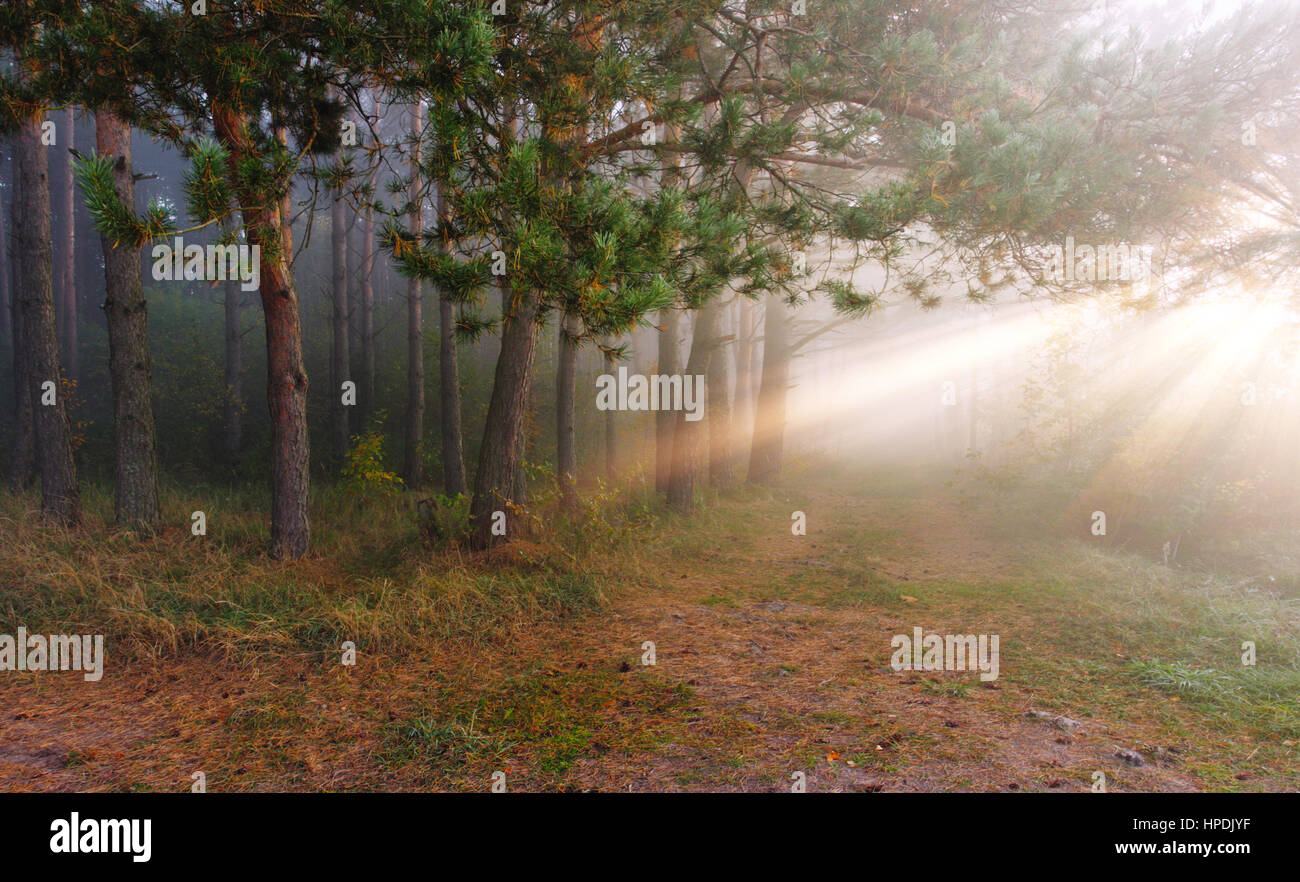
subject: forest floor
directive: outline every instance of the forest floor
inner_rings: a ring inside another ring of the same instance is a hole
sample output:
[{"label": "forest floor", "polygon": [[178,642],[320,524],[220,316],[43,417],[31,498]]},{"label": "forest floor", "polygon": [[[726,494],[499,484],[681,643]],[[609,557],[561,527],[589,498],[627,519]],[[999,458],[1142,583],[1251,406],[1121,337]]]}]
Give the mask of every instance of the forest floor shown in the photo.
[{"label": "forest floor", "polygon": [[[692,519],[661,515],[656,530],[611,535],[595,604],[488,626],[480,637],[433,637],[397,648],[360,634],[355,666],[340,665],[337,654],[301,650],[315,638],[245,653],[181,644],[114,664],[112,638],[131,618],[115,619],[104,680],[91,684],[75,673],[0,673],[0,790],[189,790],[192,773],[203,771],[209,791],[310,790],[487,790],[499,770],[509,790],[692,791],[787,791],[801,772],[808,791],[1089,791],[1100,771],[1111,791],[1300,790],[1300,595],[1263,574],[1221,576],[1093,547],[1078,539],[1028,543],[1000,535],[968,500],[940,485],[843,472],[819,478],[805,470],[771,491],[747,489],[714,500]],[[976,672],[893,671],[890,639],[920,626],[928,633],[1000,634],[1000,677],[983,683]],[[477,576],[533,578],[557,553],[540,539],[459,563]],[[358,576],[323,555],[291,566],[313,568],[345,594]],[[1258,640],[1260,664],[1242,668],[1241,641]],[[795,509],[807,514],[807,536],[790,532]],[[643,664],[644,642],[654,642],[654,664]],[[96,621],[78,606],[69,623]]]}]

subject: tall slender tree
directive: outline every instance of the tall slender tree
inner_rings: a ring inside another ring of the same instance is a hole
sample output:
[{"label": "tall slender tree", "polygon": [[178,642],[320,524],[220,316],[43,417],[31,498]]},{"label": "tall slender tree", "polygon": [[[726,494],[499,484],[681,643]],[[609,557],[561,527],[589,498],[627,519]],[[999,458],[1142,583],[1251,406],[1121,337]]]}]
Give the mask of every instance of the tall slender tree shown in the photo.
[{"label": "tall slender tree", "polygon": [[[236,467],[242,459],[244,406],[243,389],[243,292],[238,278],[231,278],[225,282],[223,294],[224,346],[224,374],[225,392],[223,402],[222,437],[222,449],[226,464]],[[228,218],[224,226],[223,238],[238,241],[238,230],[233,218]]]},{"label": "tall slender tree", "polygon": [[50,191],[47,147],[42,141],[43,106],[38,102],[21,113],[17,138],[18,202],[16,221],[21,272],[18,299],[20,308],[23,360],[33,417],[36,460],[41,483],[43,514],[57,522],[69,526],[80,521],[80,492],[77,480],[56,331],[52,271]]},{"label": "tall slender tree", "polygon": [[[364,210],[360,274],[361,288],[360,336],[362,355],[364,411],[368,418],[374,414],[376,389],[375,326],[374,322],[375,296],[373,281],[376,227],[375,190],[379,169],[377,158],[371,155],[366,185],[366,202]],[[377,126],[377,106],[368,113],[369,129],[373,132]],[[372,101],[378,102],[372,92]]]},{"label": "tall slender tree", "polygon": [[719,488],[732,486],[734,478],[733,447],[733,413],[732,386],[735,375],[735,335],[731,328],[731,304],[718,298],[704,307],[717,313],[713,320],[718,339],[708,363],[706,379],[710,485]]},{"label": "tall slender tree", "polygon": [[789,346],[789,333],[790,321],[789,308],[783,295],[768,295],[764,309],[763,337],[764,341],[759,394],[756,404],[753,438],[748,467],[749,480],[753,482],[765,482],[776,476],[780,469],[786,420],[786,390],[789,384],[790,357]]},{"label": "tall slender tree", "polygon": [[347,456],[349,445],[349,402],[345,401],[341,385],[350,380],[350,311],[348,277],[347,230],[348,217],[346,183],[343,177],[343,158],[340,151],[340,162],[331,187],[331,305],[332,346],[331,351],[331,426],[332,446],[335,457],[341,461]]},{"label": "tall slender tree", "polygon": [[[660,310],[657,336],[658,354],[656,369],[657,374],[671,377],[680,375],[682,367],[680,341],[681,310],[676,305]],[[661,409],[656,413],[655,450],[655,485],[659,492],[667,493],[672,469],[672,459],[673,447],[672,434],[676,424],[675,414],[670,409]]]},{"label": "tall slender tree", "polygon": [[[95,109],[109,96],[120,99],[125,120],[207,158],[198,190],[206,191],[191,209],[199,223],[218,223],[237,208],[244,226],[246,245],[259,251],[260,292],[267,337],[268,401],[272,425],[271,466],[271,555],[277,558],[300,558],[309,546],[307,392],[300,312],[292,268],[292,240],[287,202],[290,182],[305,154],[331,154],[339,147],[343,105],[330,94],[363,79],[399,91],[451,97],[485,75],[491,35],[486,9],[407,2],[379,5],[349,0],[326,6],[304,0],[241,0],[223,5],[220,15],[190,15],[187,7],[110,0],[71,8],[57,0],[35,0],[19,19],[6,22],[8,39],[40,53],[40,92]],[[139,241],[170,232],[164,225],[141,225],[132,217],[118,217],[107,232],[129,234]],[[215,139],[222,161],[195,140],[209,131]]]},{"label": "tall slender tree", "polygon": [[[604,436],[605,470],[606,480],[612,483],[618,477],[620,466],[617,444],[617,419],[615,410],[607,410],[604,417]],[[618,348],[616,340],[607,339],[602,347],[602,356],[605,373],[612,376],[617,368],[618,359],[615,354]]]},{"label": "tall slender tree", "polygon": [[[464,462],[460,383],[458,357],[458,330],[456,318],[456,304],[450,291],[439,285],[438,292],[439,316],[439,380],[440,426],[444,493],[450,496],[457,496],[467,492],[467,482]],[[444,215],[446,208],[440,186],[434,182],[434,205],[439,231],[446,230],[449,225]],[[446,251],[440,241],[439,247]]]},{"label": "tall slender tree", "polygon": [[556,424],[557,434],[556,473],[562,505],[571,512],[579,506],[576,486],[577,464],[575,431],[576,415],[575,405],[579,331],[577,318],[565,313],[559,323],[556,383]]},{"label": "tall slender tree", "polygon": [[9,210],[12,232],[6,244],[10,253],[9,272],[12,296],[9,305],[12,331],[13,409],[14,434],[10,456],[7,483],[9,492],[18,493],[29,489],[36,481],[35,434],[32,386],[28,377],[27,342],[19,293],[23,284],[22,259],[17,233],[20,207],[18,189],[17,161],[15,154],[14,164],[13,195]]},{"label": "tall slender tree", "polygon": [[[423,302],[423,279],[414,273],[407,277],[407,396],[403,478],[408,487],[419,488],[424,482],[423,444],[425,397]],[[425,127],[424,106],[420,100],[415,100],[410,107],[411,169],[409,188],[409,223],[412,237],[418,242],[423,237],[423,186],[420,171],[422,141]]]},{"label": "tall slender tree", "polygon": [[56,313],[62,361],[66,375],[75,380],[79,375],[78,313],[79,309],[76,273],[76,188],[73,170],[73,156],[76,149],[76,108],[70,105],[64,112],[57,136],[60,177],[60,186],[57,192],[57,211],[61,224],[55,269]]},{"label": "tall slender tree", "polygon": [[[140,274],[140,245],[101,237],[105,269],[106,294],[103,306],[108,324],[111,380],[114,408],[115,448],[115,517],[117,522],[153,532],[160,526],[157,480],[156,434],[152,403],[151,365],[148,338],[147,303]],[[130,127],[108,109],[100,109],[95,115],[96,153],[111,168],[112,184],[120,204],[133,208],[135,200]]]},{"label": "tall slender tree", "polygon": [[8,218],[9,206],[12,200],[12,178],[10,172],[10,163],[7,139],[0,139],[0,350],[8,352],[12,345],[13,337],[11,296],[12,288],[11,280],[12,272],[13,248],[9,239]]}]

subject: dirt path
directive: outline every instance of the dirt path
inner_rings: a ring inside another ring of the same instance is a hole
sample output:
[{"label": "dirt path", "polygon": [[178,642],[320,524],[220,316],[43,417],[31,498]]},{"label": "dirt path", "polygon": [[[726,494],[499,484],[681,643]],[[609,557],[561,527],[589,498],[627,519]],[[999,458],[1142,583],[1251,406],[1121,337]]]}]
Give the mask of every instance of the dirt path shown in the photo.
[{"label": "dirt path", "polygon": [[[618,604],[608,626],[586,632],[574,657],[598,654],[603,646],[656,644],[656,665],[635,667],[632,674],[689,683],[704,702],[695,726],[702,735],[617,766],[604,757],[582,761],[574,783],[598,789],[783,789],[794,773],[803,771],[809,791],[1047,790],[1089,790],[1096,770],[1104,772],[1112,790],[1195,790],[1194,782],[1176,770],[1152,763],[1136,769],[1115,755],[1126,735],[1121,725],[1095,721],[1064,729],[1051,719],[1026,717],[1037,706],[1029,693],[1005,682],[981,683],[976,673],[896,672],[889,668],[890,638],[921,622],[867,603],[833,607],[774,598],[764,587],[783,574],[795,586],[808,574],[826,574],[851,557],[901,582],[997,579],[1013,569],[998,549],[969,529],[961,512],[939,498],[909,501],[820,496],[808,508],[833,515],[842,535],[877,535],[893,531],[909,540],[857,549],[809,535],[765,539],[762,560],[724,552],[683,566],[673,596],[639,596]],[[712,600],[725,592],[733,601],[721,606]]]},{"label": "dirt path", "polygon": [[[1076,727],[1025,716],[1037,706],[1032,690],[1007,677],[985,684],[969,673],[895,672],[888,667],[891,637],[922,624],[932,631],[950,623],[912,616],[897,584],[994,580],[1015,569],[1000,550],[976,534],[952,504],[932,499],[867,498],[819,495],[806,504],[827,527],[796,537],[778,520],[755,554],[723,547],[691,559],[663,561],[668,591],[621,594],[608,612],[534,629],[525,637],[473,656],[365,659],[354,669],[322,671],[287,662],[249,671],[194,658],[136,664],[95,685],[66,674],[0,679],[0,790],[188,789],[193,769],[232,789],[478,789],[495,767],[509,770],[512,789],[685,790],[786,791],[801,773],[808,791],[1087,790],[1100,770],[1113,790],[1190,790],[1196,782],[1178,768],[1155,761],[1133,768],[1115,754],[1131,735],[1121,722],[1095,719]],[[420,753],[392,758],[393,733],[422,708],[456,722]],[[451,717],[445,695],[482,695],[471,717]],[[863,591],[873,572],[892,579],[874,595]],[[655,643],[655,665],[639,663],[646,640]]]}]

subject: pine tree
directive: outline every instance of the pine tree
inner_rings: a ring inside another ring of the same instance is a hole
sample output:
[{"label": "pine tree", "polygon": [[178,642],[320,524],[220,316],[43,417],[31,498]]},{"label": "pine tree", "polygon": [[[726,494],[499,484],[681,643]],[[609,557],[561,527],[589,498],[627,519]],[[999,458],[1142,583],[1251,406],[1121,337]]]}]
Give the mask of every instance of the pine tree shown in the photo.
[{"label": "pine tree", "polygon": [[[66,407],[66,388],[60,363],[53,291],[50,192],[47,149],[41,133],[46,109],[36,90],[25,94],[29,101],[19,113],[16,145],[18,188],[18,199],[16,212],[17,246],[21,256],[17,301],[21,318],[18,330],[22,338],[22,365],[28,392],[27,403],[33,414],[35,458],[42,488],[42,511],[45,516],[68,527],[80,521],[80,493],[74,461],[71,433]],[[16,63],[22,80],[32,77],[28,59],[20,55]]]},{"label": "pine tree", "polygon": [[[443,469],[443,492],[453,497],[465,494],[468,488],[464,462],[458,353],[458,332],[455,301],[444,288],[439,287],[437,294],[439,307],[439,383],[441,454]],[[434,211],[439,227],[444,226],[445,204],[437,184],[434,184]]]},{"label": "pine tree", "polygon": [[79,307],[75,266],[76,260],[76,215],[75,176],[73,172],[73,156],[76,150],[76,108],[68,106],[58,127],[57,140],[61,183],[56,192],[57,213],[63,219],[55,256],[56,316],[61,349],[61,360],[68,377],[74,381],[79,377],[78,311]]},{"label": "pine tree", "polygon": [[[104,306],[108,324],[115,435],[115,521],[154,533],[160,525],[157,479],[156,433],[152,404],[151,362],[148,341],[147,303],[140,273],[140,247],[132,243],[114,241],[102,235],[106,282]],[[107,108],[96,112],[96,155],[109,165],[115,198],[123,205],[134,208],[134,179],[130,127]]]},{"label": "pine tree", "polygon": [[331,319],[332,337],[331,360],[331,432],[334,457],[341,463],[346,459],[349,448],[349,405],[344,402],[342,384],[350,380],[350,310],[348,282],[347,227],[346,162],[340,153],[339,166],[326,182],[330,192],[331,294]]},{"label": "pine tree", "polygon": [[[424,481],[423,441],[424,429],[425,394],[423,303],[423,279],[415,273],[408,277],[407,294],[407,397],[403,479],[408,487],[419,488]],[[411,157],[412,171],[409,184],[409,221],[412,236],[418,241],[422,236],[424,207],[423,186],[419,171],[421,142],[424,132],[424,106],[418,98],[409,108],[410,130],[412,142]]]},{"label": "pine tree", "polygon": [[[364,412],[368,422],[375,415],[376,375],[374,310],[375,306],[375,295],[373,283],[375,253],[376,211],[373,202],[379,167],[376,158],[370,150],[369,165],[364,192],[365,199],[360,272],[360,340],[362,356]],[[373,132],[377,124],[377,111],[363,110],[368,129]],[[373,91],[368,90],[371,100],[377,104]]]},{"label": "pine tree", "polygon": [[[390,88],[422,91],[449,98],[484,74],[490,36],[484,11],[411,0],[379,5],[352,0],[322,3],[299,0],[261,0],[223,4],[219,14],[197,14],[189,8],[111,0],[73,9],[53,0],[34,3],[7,28],[17,45],[29,45],[42,63],[37,91],[94,108],[115,101],[124,119],[193,153],[201,164],[190,204],[197,224],[217,224],[238,209],[248,245],[260,249],[260,291],[267,333],[268,395],[272,424],[271,555],[291,559],[305,554],[309,544],[307,391],[298,300],[293,277],[288,205],[289,184],[304,154],[332,154],[339,146],[343,105],[330,94],[364,78],[383,80]],[[114,209],[101,215],[101,233],[138,242],[168,231],[165,224],[152,226]],[[210,133],[218,152],[199,147],[199,138]],[[36,26],[44,19],[54,26],[42,32]]]},{"label": "pine tree", "polygon": [[[243,443],[243,421],[244,409],[243,386],[243,339],[244,332],[242,324],[243,293],[239,279],[227,279],[223,293],[224,345],[224,368],[225,390],[222,423],[222,449],[227,465],[233,467],[240,463]],[[236,220],[231,215],[223,225],[222,240],[235,241],[238,237]]]},{"label": "pine tree", "polygon": [[644,96],[651,54],[634,50],[630,35],[667,10],[667,4],[565,2],[512,8],[496,22],[503,32],[497,56],[498,76],[462,104],[433,104],[426,173],[438,184],[448,207],[431,236],[439,247],[418,244],[409,231],[389,230],[405,272],[431,279],[462,305],[462,325],[472,333],[483,325],[474,313],[483,291],[494,282],[502,289],[501,353],[497,363],[471,506],[477,541],[487,546],[503,538],[491,531],[497,511],[510,519],[520,500],[518,475],[523,423],[539,325],[552,313],[569,316],[578,341],[623,333],[674,298],[664,273],[674,250],[671,244],[691,221],[682,203],[671,194],[647,196],[631,169],[611,165],[591,150],[592,138],[618,118],[620,104]]}]

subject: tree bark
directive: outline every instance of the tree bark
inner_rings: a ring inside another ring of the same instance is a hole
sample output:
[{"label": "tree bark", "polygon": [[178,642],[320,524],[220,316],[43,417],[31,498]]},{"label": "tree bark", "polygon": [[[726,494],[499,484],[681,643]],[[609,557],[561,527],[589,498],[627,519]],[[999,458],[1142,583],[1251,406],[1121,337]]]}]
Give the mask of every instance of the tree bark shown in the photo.
[{"label": "tree bark", "polygon": [[[242,420],[244,405],[242,394],[242,292],[239,279],[228,279],[224,286],[225,382],[226,389],[223,407],[223,422],[222,445],[226,463],[232,467],[239,465],[242,448]],[[227,224],[226,232],[233,232],[234,224]],[[240,241],[236,232],[235,241]]]},{"label": "tree bark", "polygon": [[[404,451],[404,481],[412,490],[424,484],[424,468],[422,455],[424,418],[424,387],[422,285],[419,278],[413,275],[408,279],[407,296],[408,318],[408,335],[407,418]],[[411,231],[417,242],[421,240],[423,230],[419,166],[420,162],[420,141],[423,129],[423,106],[417,101],[412,106],[412,132],[413,140],[411,167],[410,198],[412,205],[410,217]]]},{"label": "tree bark", "polygon": [[[139,247],[111,241],[108,237],[100,236],[105,266],[106,294],[104,304],[108,327],[116,451],[115,518],[118,524],[131,525],[151,533],[160,527],[157,481],[156,435],[152,404],[151,367],[148,339],[147,304],[141,277]],[[96,145],[98,154],[113,160],[114,188],[118,198],[126,206],[134,208],[134,183],[129,125],[106,110],[96,113]]]},{"label": "tree bark", "polygon": [[576,483],[577,464],[575,438],[576,410],[575,405],[577,364],[579,348],[576,337],[580,332],[578,319],[565,313],[561,318],[558,336],[558,351],[556,381],[556,416],[557,438],[556,474],[562,507],[569,511],[577,511],[579,504]]},{"label": "tree bark", "polygon": [[[9,353],[14,341],[12,318],[13,313],[11,295],[13,287],[11,284],[13,249],[8,236],[8,208],[0,198],[0,348]],[[8,162],[4,162],[0,167],[0,183],[9,181]],[[11,181],[6,189],[11,193],[13,189]]]},{"label": "tree bark", "polygon": [[[45,516],[64,525],[72,526],[80,520],[80,500],[60,366],[53,294],[49,174],[46,148],[41,142],[41,114],[22,119],[17,140],[19,207],[16,220],[22,274],[17,293],[21,304],[24,359],[34,418],[36,460],[42,488],[42,511]],[[53,383],[54,403],[41,404],[47,383]]]},{"label": "tree bark", "polygon": [[[372,161],[372,167],[368,177],[367,193],[368,203],[366,207],[361,259],[361,342],[364,379],[364,412],[368,418],[375,412],[375,394],[376,374],[375,351],[374,314],[375,297],[372,277],[374,264],[374,248],[376,224],[373,202],[379,166],[377,161]],[[377,129],[377,117],[371,113],[371,129]]]},{"label": "tree bark", "polygon": [[61,246],[56,270],[57,314],[63,367],[66,375],[74,381],[79,375],[78,319],[78,302],[76,292],[75,263],[76,250],[75,235],[76,205],[72,150],[75,146],[75,109],[71,106],[66,109],[63,131],[59,133],[57,139],[62,175],[62,185],[58,195],[58,210],[62,217]]},{"label": "tree bark", "polygon": [[790,318],[788,308],[780,295],[768,295],[766,304],[763,335],[764,339],[760,387],[755,418],[755,425],[749,467],[749,480],[756,483],[769,481],[780,473],[783,447],[783,437],[786,420],[786,402],[789,384],[789,348]]},{"label": "tree bark", "polygon": [[18,194],[19,182],[16,172],[13,181],[15,194],[10,206],[10,227],[16,232],[5,244],[10,253],[9,274],[12,297],[8,309],[13,330],[12,343],[14,386],[14,437],[8,473],[8,488],[11,493],[23,492],[33,486],[36,479],[35,436],[32,390],[28,374],[26,349],[19,292],[22,287],[22,257],[17,240],[17,231],[20,227],[18,212],[20,208]]},{"label": "tree bark", "polygon": [[[660,311],[660,325],[657,336],[658,348],[658,358],[657,373],[661,375],[675,375],[681,373],[680,332],[680,311],[673,306]],[[672,411],[661,409],[655,414],[656,428],[656,491],[667,493],[672,471],[674,449],[673,434],[677,416]]]},{"label": "tree bark", "polygon": [[734,479],[732,451],[733,416],[731,402],[731,385],[734,372],[732,360],[735,347],[723,340],[728,334],[727,322],[729,307],[714,299],[704,309],[714,313],[711,324],[715,329],[715,337],[718,341],[709,356],[707,372],[707,413],[709,456],[709,476],[711,485],[717,488],[730,487]]},{"label": "tree bark", "polygon": [[[511,519],[516,516],[516,480],[531,371],[536,354],[538,295],[530,292],[517,297],[508,307],[503,318],[502,343],[494,375],[493,389],[488,410],[471,505],[471,517],[476,547],[486,548],[507,540],[511,529]],[[493,512],[506,513],[507,536],[494,536],[492,532]]]},{"label": "tree bark", "polygon": [[[360,327],[361,305],[361,293],[360,270],[363,246],[361,240],[364,234],[364,225],[361,213],[349,203],[346,208],[347,221],[345,234],[346,264],[348,269],[347,280],[349,348],[349,359],[355,359],[361,351],[361,331]],[[365,405],[361,400],[362,384],[358,382],[358,403],[352,412],[356,415],[349,420],[354,431],[364,423]],[[349,379],[353,379],[352,374],[357,365],[349,362]]]},{"label": "tree bark", "polygon": [[[617,445],[617,411],[612,409],[604,413],[605,468],[606,478],[611,483],[616,480],[619,469]],[[614,357],[607,349],[604,353],[604,369],[607,374],[616,375],[617,367]],[[609,339],[605,342],[607,347],[612,347],[617,341],[613,339]]]},{"label": "tree bark", "polygon": [[349,420],[348,407],[343,404],[342,384],[350,379],[350,354],[347,246],[347,216],[344,189],[340,187],[334,191],[331,208],[332,319],[332,338],[331,361],[332,384],[331,433],[334,456],[341,462],[346,458],[349,447]]},{"label": "tree bark", "polygon": [[[458,353],[455,318],[455,305],[445,292],[439,292],[439,371],[440,419],[444,494],[453,497],[467,492],[467,481],[464,462]],[[435,192],[435,205],[440,225],[445,219],[445,209],[441,192]]]},{"label": "tree bark", "polygon": [[360,335],[362,352],[364,412],[368,418],[376,412],[376,370],[374,317],[375,297],[371,274],[374,261],[374,246],[375,224],[373,207],[367,211],[362,253],[361,308],[361,324]]},{"label": "tree bark", "polygon": [[735,344],[736,371],[732,421],[733,425],[733,449],[739,446],[746,437],[746,428],[752,432],[753,404],[752,387],[754,325],[754,306],[747,296],[737,296],[735,322],[737,337]]},{"label": "tree bark", "polygon": [[[528,485],[525,464],[527,449],[527,430],[531,385],[531,371],[526,378],[527,385],[522,400],[523,411],[520,416],[517,443],[516,465],[511,487],[511,499],[517,505],[522,506],[528,502]],[[502,297],[502,305],[503,329],[505,316],[513,311],[514,294],[507,279],[503,277],[498,281]]]},{"label": "tree bark", "polygon": [[[268,367],[268,402],[272,423],[272,480],[271,557],[278,559],[296,559],[306,553],[310,538],[308,503],[309,477],[309,444],[306,414],[308,379],[303,359],[299,305],[290,265],[292,246],[287,193],[278,205],[265,203],[264,195],[246,190],[237,193],[249,246],[260,246],[260,292],[266,323]],[[218,107],[213,109],[214,126],[217,136],[229,152],[231,180],[242,180],[238,167],[245,161],[260,159],[244,119],[233,109]]]},{"label": "tree bark", "polygon": [[[685,420],[685,409],[673,412],[673,458],[667,496],[670,506],[683,513],[693,511],[695,483],[699,465],[704,455],[707,425],[707,420]],[[707,374],[710,359],[716,344],[718,311],[706,308],[701,310],[694,329],[689,359],[683,378],[683,387],[693,377]],[[707,407],[711,407],[713,402],[708,402]]]}]

